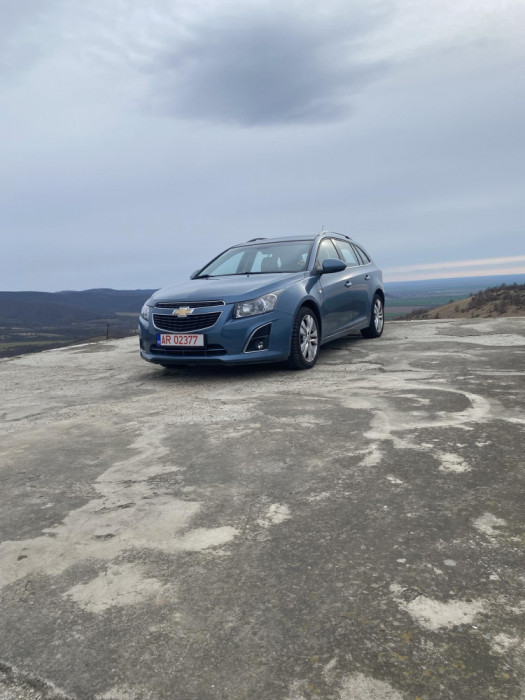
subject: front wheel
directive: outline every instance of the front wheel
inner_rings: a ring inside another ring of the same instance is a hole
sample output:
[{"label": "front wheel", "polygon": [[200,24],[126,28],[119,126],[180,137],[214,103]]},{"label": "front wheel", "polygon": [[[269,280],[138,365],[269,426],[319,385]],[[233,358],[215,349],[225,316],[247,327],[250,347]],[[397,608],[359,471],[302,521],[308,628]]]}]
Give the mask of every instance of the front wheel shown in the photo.
[{"label": "front wheel", "polygon": [[319,327],[317,319],[313,311],[307,307],[301,307],[295,319],[292,332],[291,352],[288,361],[288,367],[298,370],[309,369],[314,366],[318,358],[319,348]]},{"label": "front wheel", "polygon": [[382,335],[384,327],[384,307],[382,299],[377,293],[374,297],[372,304],[371,317],[369,326],[361,331],[362,336],[366,338],[376,338]]}]

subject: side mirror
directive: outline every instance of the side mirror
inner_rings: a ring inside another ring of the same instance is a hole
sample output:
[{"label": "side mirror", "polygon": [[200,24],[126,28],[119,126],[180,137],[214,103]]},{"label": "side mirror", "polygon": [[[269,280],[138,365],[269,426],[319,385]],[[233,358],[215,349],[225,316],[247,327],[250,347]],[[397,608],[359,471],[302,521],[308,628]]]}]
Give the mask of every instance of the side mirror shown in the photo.
[{"label": "side mirror", "polygon": [[322,264],[321,274],[340,272],[346,269],[346,264],[342,261],[338,259],[325,259]]}]

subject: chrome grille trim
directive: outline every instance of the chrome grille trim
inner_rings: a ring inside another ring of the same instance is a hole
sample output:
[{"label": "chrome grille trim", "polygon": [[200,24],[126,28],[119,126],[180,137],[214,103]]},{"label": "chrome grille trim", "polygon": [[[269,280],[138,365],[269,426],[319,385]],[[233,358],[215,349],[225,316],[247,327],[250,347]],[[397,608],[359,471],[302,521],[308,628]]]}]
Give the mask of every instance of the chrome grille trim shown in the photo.
[{"label": "chrome grille trim", "polygon": [[172,309],[177,309],[182,307],[186,307],[194,309],[218,306],[222,306],[226,303],[222,300],[214,300],[210,301],[196,301],[190,302],[180,301],[158,302],[155,304],[155,308]]},{"label": "chrome grille trim", "polygon": [[179,318],[169,314],[153,314],[153,325],[160,331],[176,333],[188,333],[213,327],[223,312],[212,312],[214,313],[197,314],[188,316],[185,318]]}]

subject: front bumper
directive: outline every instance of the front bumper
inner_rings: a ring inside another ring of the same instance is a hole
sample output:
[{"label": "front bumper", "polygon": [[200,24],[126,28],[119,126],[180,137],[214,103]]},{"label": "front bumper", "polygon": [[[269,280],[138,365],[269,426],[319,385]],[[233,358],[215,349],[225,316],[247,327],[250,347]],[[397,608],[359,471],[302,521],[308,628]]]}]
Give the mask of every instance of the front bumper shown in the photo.
[{"label": "front bumper", "polygon": [[[247,318],[233,319],[233,304],[220,307],[221,315],[214,325],[203,330],[191,331],[204,335],[204,348],[173,347],[162,347],[157,344],[157,334],[169,332],[154,327],[152,312],[148,323],[140,317],[139,326],[140,354],[144,360],[165,366],[176,365],[201,365],[220,364],[225,365],[276,362],[286,360],[290,353],[292,328],[294,319],[293,315],[280,311],[274,311]],[[264,326],[269,326],[269,341],[267,349],[247,351],[250,339]],[[155,309],[155,314],[161,313],[172,314],[169,309]],[[208,308],[202,312],[212,311]]]}]

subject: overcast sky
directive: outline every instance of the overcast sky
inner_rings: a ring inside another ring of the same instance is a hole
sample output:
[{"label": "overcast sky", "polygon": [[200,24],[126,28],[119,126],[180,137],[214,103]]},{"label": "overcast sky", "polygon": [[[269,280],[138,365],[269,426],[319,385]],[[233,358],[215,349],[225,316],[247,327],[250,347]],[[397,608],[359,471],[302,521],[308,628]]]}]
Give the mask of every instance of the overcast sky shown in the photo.
[{"label": "overcast sky", "polygon": [[318,232],[323,227],[353,236],[366,247],[390,280],[525,271],[525,0],[148,0],[0,0],[0,289],[158,288],[185,275],[227,246],[254,237]]}]

